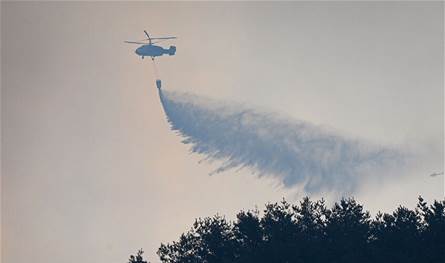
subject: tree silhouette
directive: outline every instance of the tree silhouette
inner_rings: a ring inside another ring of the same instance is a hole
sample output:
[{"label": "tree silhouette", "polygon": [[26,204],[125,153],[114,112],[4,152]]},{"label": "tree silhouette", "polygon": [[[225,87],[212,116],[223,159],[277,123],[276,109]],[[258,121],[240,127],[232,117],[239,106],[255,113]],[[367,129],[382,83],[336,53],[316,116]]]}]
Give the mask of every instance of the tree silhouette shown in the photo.
[{"label": "tree silhouette", "polygon": [[259,217],[259,213],[258,209],[253,211],[246,211],[248,212],[241,211],[237,216],[237,220],[234,224],[233,229],[235,239],[236,249],[236,262],[242,262],[249,263],[258,262],[262,257],[261,253],[257,252],[262,251],[263,243],[263,232],[260,221]]},{"label": "tree silhouette", "polygon": [[420,217],[416,212],[401,206],[392,214],[379,214],[374,223],[374,247],[380,252],[375,254],[374,259],[379,260],[388,260],[392,262],[421,262],[418,254],[420,235]]},{"label": "tree silhouette", "polygon": [[[430,207],[420,196],[417,208],[413,210],[400,206],[392,213],[378,213],[374,219],[353,198],[343,199],[328,209],[322,200],[313,202],[307,197],[297,204],[293,205],[284,200],[278,203],[268,203],[261,214],[258,210],[238,212],[235,222],[230,222],[218,215],[211,217],[197,219],[190,230],[180,236],[179,240],[168,244],[162,244],[157,252],[162,262],[173,263],[272,263],[326,262],[330,263],[369,262],[420,262],[435,263],[444,262],[445,250],[445,201],[435,201]],[[141,258],[135,257],[130,263],[143,262]]]},{"label": "tree silhouette", "polygon": [[[444,260],[445,256],[445,200],[441,202],[435,201],[431,207],[427,206],[422,197],[419,197],[418,207],[420,216],[422,220],[420,224],[421,224],[421,229],[422,253],[424,257],[422,258],[423,262],[439,262]],[[441,254],[436,252],[441,251]]]},{"label": "tree silhouette", "polygon": [[142,254],[145,252],[141,249],[137,252],[136,256],[132,255],[130,255],[129,262],[130,263],[150,263],[148,262],[143,260]]},{"label": "tree silhouette", "polygon": [[337,262],[356,262],[358,258],[360,258],[366,255],[366,249],[370,227],[370,217],[368,212],[364,211],[362,206],[356,203],[355,199],[342,199],[340,202],[335,204],[332,210],[326,212],[327,220],[326,230],[327,246],[327,250],[328,258],[333,259]]},{"label": "tree silhouette", "polygon": [[318,262],[325,262],[326,259],[320,251],[320,247],[326,247],[327,244],[326,239],[327,211],[323,200],[312,202],[307,196],[300,202],[300,206],[296,205],[293,207],[296,216],[297,228],[296,246],[301,247],[301,244],[305,244],[304,248],[299,249],[302,258],[312,258],[311,262],[317,263]]},{"label": "tree silhouette", "polygon": [[235,245],[235,238],[230,224],[222,217],[218,215],[210,218],[197,219],[193,225],[192,229],[188,233],[181,235],[179,241],[168,245],[161,244],[161,248],[157,252],[162,262],[213,262],[217,263],[230,262],[234,262],[233,252]]}]

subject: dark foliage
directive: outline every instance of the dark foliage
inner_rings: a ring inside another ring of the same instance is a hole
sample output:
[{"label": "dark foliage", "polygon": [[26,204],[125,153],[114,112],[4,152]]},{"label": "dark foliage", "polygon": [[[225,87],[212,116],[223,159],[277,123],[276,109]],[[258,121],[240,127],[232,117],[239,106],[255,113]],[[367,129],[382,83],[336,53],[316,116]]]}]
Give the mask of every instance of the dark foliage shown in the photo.
[{"label": "dark foliage", "polygon": [[241,211],[234,222],[228,222],[225,218],[218,215],[202,219],[197,219],[190,230],[180,236],[179,240],[169,244],[162,244],[157,252],[162,262],[171,263],[280,263],[326,262],[330,263],[383,262],[423,262],[434,263],[445,262],[445,201],[435,201],[430,207],[420,196],[416,210],[411,210],[401,206],[391,214],[378,214],[374,219],[353,199],[343,199],[330,209],[325,206],[324,201],[312,201],[306,197],[299,204],[293,205],[284,200],[279,203],[267,204],[261,217],[259,211]]},{"label": "dark foliage", "polygon": [[147,261],[144,261],[142,255],[145,252],[141,249],[137,252],[136,256],[132,255],[130,255],[129,262],[130,263],[147,263]]}]

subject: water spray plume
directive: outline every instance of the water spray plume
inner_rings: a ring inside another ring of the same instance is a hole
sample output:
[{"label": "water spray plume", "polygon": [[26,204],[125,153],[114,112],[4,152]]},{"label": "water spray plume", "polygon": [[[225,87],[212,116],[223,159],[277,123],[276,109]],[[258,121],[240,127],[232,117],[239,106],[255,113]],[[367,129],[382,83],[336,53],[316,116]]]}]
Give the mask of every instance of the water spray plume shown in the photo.
[{"label": "water spray plume", "polygon": [[361,177],[374,171],[398,164],[403,161],[403,155],[395,150],[374,145],[359,140],[349,139],[304,121],[290,120],[280,117],[275,114],[259,112],[233,103],[222,103],[192,95],[159,90],[160,99],[172,130],[176,131],[184,138],[183,143],[191,145],[191,152],[204,155],[206,160],[210,161],[219,160],[222,164],[211,174],[216,174],[234,168],[249,168],[259,176],[271,176],[279,179],[285,187],[291,187],[301,184],[307,193],[315,193],[324,190],[346,193],[352,193]]}]

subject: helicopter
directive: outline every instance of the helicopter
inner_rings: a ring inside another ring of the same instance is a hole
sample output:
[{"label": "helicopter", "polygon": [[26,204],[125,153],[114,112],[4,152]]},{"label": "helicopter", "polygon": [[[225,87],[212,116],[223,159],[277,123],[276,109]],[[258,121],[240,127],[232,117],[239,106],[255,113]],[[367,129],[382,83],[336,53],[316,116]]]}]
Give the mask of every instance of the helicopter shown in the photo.
[{"label": "helicopter", "polygon": [[[160,46],[154,45],[154,44],[167,40],[172,39],[176,39],[176,37],[150,37],[150,36],[146,30],[144,30],[144,32],[147,38],[139,41],[124,41],[125,43],[136,44],[142,45],[135,50],[135,53],[143,59],[145,58],[143,57],[150,57],[154,62],[154,58],[166,54],[171,55],[169,56],[175,55],[176,50],[176,46],[170,46],[170,48],[166,49]],[[148,43],[140,41],[147,41],[148,39]],[[158,40],[156,41],[152,42],[154,41],[152,40]]]},{"label": "helicopter", "polygon": [[[123,41],[126,43],[143,45],[135,49],[135,53],[143,59],[146,56],[152,58],[153,64],[155,68],[155,72],[157,71],[156,68],[154,58],[166,54],[171,55],[169,56],[175,55],[176,50],[176,46],[170,46],[170,48],[166,49],[160,46],[154,45],[155,44],[163,41],[177,38],[172,36],[168,37],[151,37],[145,29],[144,32],[147,38],[139,41]],[[159,90],[161,89],[161,80],[157,77],[156,81],[156,85]],[[147,41],[148,39],[148,43],[140,41]],[[154,43],[153,40],[157,40]]]}]

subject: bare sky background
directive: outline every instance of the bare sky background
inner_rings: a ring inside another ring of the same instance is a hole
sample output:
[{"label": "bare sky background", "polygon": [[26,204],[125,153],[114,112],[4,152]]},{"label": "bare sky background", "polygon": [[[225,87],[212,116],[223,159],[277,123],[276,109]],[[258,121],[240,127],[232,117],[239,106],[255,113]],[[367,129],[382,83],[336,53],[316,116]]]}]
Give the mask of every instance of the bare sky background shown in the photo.
[{"label": "bare sky background", "polygon": [[[355,197],[373,212],[382,209],[388,212],[400,204],[413,207],[420,193],[429,201],[444,197],[444,176],[429,177],[430,173],[443,171],[444,116],[443,63],[443,2],[427,2],[209,3],[69,2],[22,3],[1,2],[2,144],[2,262],[9,263],[62,261],[68,263],[125,262],[129,254],[143,247],[151,262],[158,262],[155,253],[160,243],[174,240],[189,227],[195,218],[220,213],[232,218],[239,209],[261,208],[265,202],[286,198],[297,201],[303,194],[299,189],[283,190],[271,179],[258,179],[246,171],[237,172],[229,171],[217,176],[208,176],[214,165],[197,163],[202,157],[191,154],[178,136],[171,132],[157,95],[151,61],[138,58],[134,53],[136,46],[124,44],[124,40],[142,39],[144,28],[154,35],[178,35],[176,56],[158,58],[158,67],[165,89],[189,92],[222,100],[231,100],[283,113],[294,118],[330,127],[352,138],[361,138],[380,144],[408,148],[426,157],[416,160],[410,173],[363,182]],[[325,193],[329,201],[333,201],[331,193]]]}]

